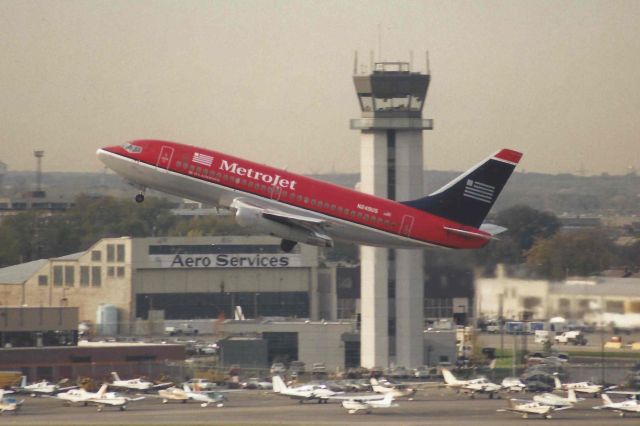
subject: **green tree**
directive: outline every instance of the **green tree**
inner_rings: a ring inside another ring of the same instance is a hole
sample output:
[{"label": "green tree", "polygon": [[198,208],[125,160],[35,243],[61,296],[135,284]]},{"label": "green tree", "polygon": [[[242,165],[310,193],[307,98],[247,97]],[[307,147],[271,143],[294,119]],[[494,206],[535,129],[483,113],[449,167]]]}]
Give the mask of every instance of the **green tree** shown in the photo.
[{"label": "green tree", "polygon": [[527,263],[529,267],[541,276],[551,279],[562,279],[572,275],[586,276],[598,273],[606,269],[610,264],[613,258],[614,249],[612,243],[603,230],[598,229],[559,233],[550,238],[537,240],[527,255]]},{"label": "green tree", "polygon": [[558,219],[551,213],[543,212],[524,205],[517,205],[501,211],[495,216],[495,223],[506,228],[506,232],[498,235],[498,239],[490,242],[484,249],[474,251],[474,256],[476,265],[484,267],[487,274],[491,274],[497,263],[518,264],[525,262],[527,252],[538,238],[547,238],[555,234],[560,227]]}]

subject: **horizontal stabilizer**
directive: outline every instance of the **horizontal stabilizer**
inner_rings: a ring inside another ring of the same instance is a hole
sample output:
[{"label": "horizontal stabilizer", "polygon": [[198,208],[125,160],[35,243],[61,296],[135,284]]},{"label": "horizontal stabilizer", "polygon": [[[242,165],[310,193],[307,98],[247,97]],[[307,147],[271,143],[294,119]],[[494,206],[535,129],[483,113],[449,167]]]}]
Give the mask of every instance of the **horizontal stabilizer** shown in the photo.
[{"label": "horizontal stabilizer", "polygon": [[492,236],[487,234],[470,231],[445,226],[444,229],[449,232],[459,235],[466,238],[475,239],[487,240],[492,238]]}]

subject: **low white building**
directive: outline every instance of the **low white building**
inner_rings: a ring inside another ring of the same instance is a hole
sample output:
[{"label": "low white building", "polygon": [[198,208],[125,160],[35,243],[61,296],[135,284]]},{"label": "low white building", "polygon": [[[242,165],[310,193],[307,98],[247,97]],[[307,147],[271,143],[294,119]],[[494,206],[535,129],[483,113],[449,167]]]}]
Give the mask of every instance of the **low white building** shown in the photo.
[{"label": "low white building", "polygon": [[514,277],[508,274],[501,265],[495,278],[480,278],[476,280],[476,311],[479,318],[494,319],[502,317],[508,320],[521,320],[524,312],[529,313],[529,319],[546,319],[556,316],[560,316],[570,319],[584,319],[586,314],[595,311],[622,314],[640,313],[640,278],[634,277],[625,278],[604,276],[559,281],[537,280]]}]

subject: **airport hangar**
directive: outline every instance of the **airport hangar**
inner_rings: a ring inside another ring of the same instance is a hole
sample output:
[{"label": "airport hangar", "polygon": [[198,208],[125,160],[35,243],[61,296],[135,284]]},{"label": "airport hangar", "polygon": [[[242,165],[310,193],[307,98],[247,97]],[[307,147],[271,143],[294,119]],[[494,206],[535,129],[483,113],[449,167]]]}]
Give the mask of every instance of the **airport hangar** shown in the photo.
[{"label": "airport hangar", "polygon": [[[359,273],[357,268],[325,264],[317,247],[299,244],[292,253],[281,253],[278,239],[269,237],[242,236],[196,237],[104,238],[85,251],[53,259],[44,259],[0,269],[0,305],[40,307],[78,307],[78,320],[94,323],[94,333],[101,335],[150,335],[162,333],[166,324],[190,324],[202,334],[215,334],[219,337],[254,334],[268,341],[269,363],[276,359],[301,360],[308,364],[323,362],[329,370],[360,365],[359,301],[359,286],[353,285]],[[425,335],[425,361],[455,361],[455,333],[444,331]],[[233,321],[236,305],[242,308],[246,321]]]}]

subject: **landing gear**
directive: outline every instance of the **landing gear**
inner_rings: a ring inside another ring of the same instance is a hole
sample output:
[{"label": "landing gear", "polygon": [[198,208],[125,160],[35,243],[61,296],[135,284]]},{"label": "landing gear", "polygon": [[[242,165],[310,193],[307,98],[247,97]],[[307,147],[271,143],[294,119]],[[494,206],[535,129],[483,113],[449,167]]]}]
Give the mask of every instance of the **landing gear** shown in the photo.
[{"label": "landing gear", "polygon": [[284,239],[281,242],[280,246],[281,250],[288,253],[292,251],[298,242]]},{"label": "landing gear", "polygon": [[135,201],[138,203],[142,203],[144,201],[145,197],[143,193],[140,193],[135,196]]}]

